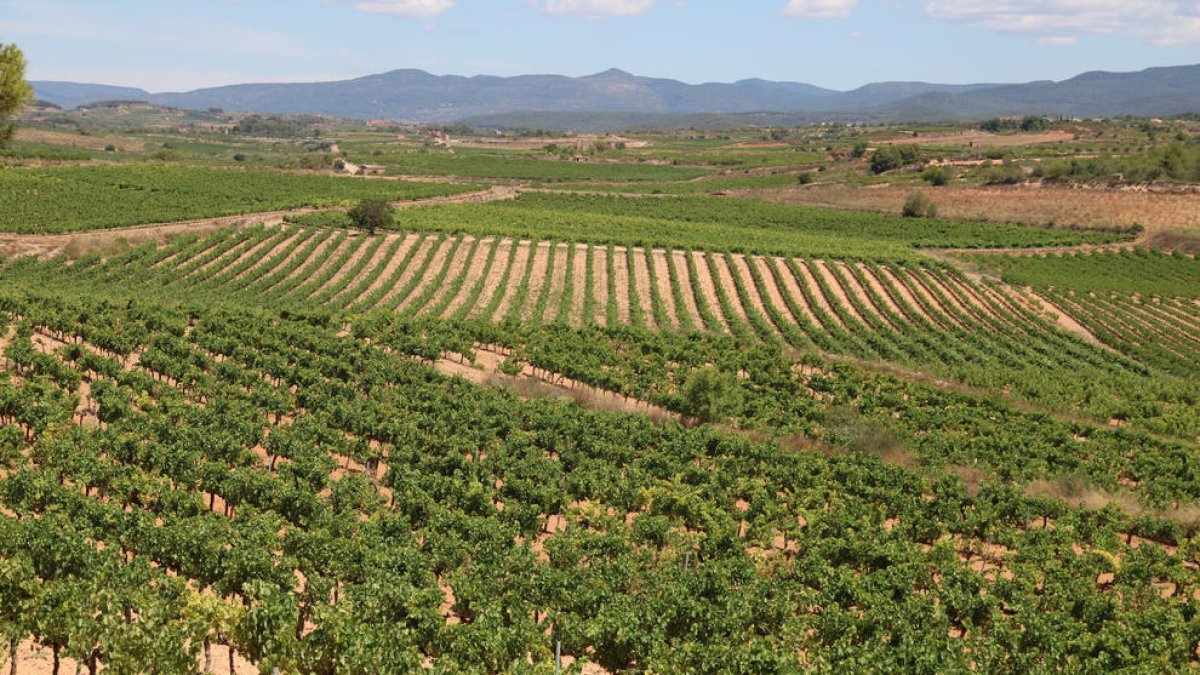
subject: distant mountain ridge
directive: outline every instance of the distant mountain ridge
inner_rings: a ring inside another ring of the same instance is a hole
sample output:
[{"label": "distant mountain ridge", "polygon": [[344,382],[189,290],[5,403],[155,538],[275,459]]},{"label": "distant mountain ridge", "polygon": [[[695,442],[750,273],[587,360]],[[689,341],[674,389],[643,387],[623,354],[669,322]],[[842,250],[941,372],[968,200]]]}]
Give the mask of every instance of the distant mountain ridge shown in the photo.
[{"label": "distant mountain ridge", "polygon": [[689,84],[669,79],[640,77],[615,68],[589,76],[525,75],[512,77],[437,75],[414,69],[397,70],[348,80],[308,83],[240,84],[176,93],[151,93],[134,88],[59,82],[32,82],[38,97],[69,108],[106,99],[141,99],[161,105],[192,109],[220,108],[229,111],[330,115],[363,119],[378,118],[440,123],[467,120],[485,126],[507,119],[589,122],[624,121],[635,127],[640,119],[663,127],[674,116],[697,117],[712,116],[789,117],[804,121],[958,121],[1005,115],[1039,114],[1084,117],[1129,115],[1162,116],[1200,110],[1200,64],[1155,68],[1130,73],[1090,72],[1059,82],[948,85],[922,82],[879,82],[842,92],[803,83],[747,79],[732,83]]}]

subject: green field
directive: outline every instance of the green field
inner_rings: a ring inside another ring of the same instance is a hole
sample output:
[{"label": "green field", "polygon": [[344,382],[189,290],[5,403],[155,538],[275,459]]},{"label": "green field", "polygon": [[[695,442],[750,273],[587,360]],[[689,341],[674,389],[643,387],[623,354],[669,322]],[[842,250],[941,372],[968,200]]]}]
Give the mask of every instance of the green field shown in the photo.
[{"label": "green field", "polygon": [[221,170],[191,167],[142,165],[138,166],[92,166],[43,169],[0,168],[0,231],[28,234],[77,231],[279,210],[310,206],[348,205],[365,198],[396,200],[424,198],[454,194],[478,189],[470,184],[407,183],[388,181],[357,181],[346,178],[282,174],[266,172]]}]

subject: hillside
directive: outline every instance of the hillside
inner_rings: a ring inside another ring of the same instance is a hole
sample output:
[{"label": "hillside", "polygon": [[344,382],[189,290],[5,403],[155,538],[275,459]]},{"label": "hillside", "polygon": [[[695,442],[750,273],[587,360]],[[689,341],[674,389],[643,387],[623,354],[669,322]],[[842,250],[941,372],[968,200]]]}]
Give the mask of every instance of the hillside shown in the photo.
[{"label": "hillside", "polygon": [[[880,82],[841,92],[802,83],[747,79],[732,83],[688,84],[677,80],[641,77],[614,68],[590,76],[524,75],[515,77],[435,75],[415,69],[398,70],[349,80],[311,83],[241,84],[176,93],[151,94],[140,89],[57,82],[33,82],[39,98],[69,107],[106,99],[141,99],[176,108],[328,115],[359,119],[382,118],[436,122],[467,120],[482,126],[531,126],[584,129],[691,127],[700,122],[709,126],[826,121],[938,121],[972,119],[1001,115],[1039,114],[1084,117],[1131,115],[1164,116],[1200,109],[1200,65],[1156,68],[1130,73],[1091,72],[1060,82],[949,85],[920,82]],[[762,113],[789,113],[777,120]]]}]

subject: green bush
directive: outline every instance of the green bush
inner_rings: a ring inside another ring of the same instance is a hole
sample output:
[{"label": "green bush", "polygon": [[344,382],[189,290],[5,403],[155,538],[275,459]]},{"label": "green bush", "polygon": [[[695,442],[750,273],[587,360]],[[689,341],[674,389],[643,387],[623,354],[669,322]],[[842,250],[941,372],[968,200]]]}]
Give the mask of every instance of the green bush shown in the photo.
[{"label": "green bush", "polygon": [[950,177],[949,173],[943,167],[937,166],[931,166],[924,171],[921,176],[923,180],[933,186],[943,186],[949,183]]},{"label": "green bush", "polygon": [[921,192],[917,191],[910,194],[906,200],[902,210],[903,217],[918,218],[934,218],[937,214],[937,207],[928,197]]}]

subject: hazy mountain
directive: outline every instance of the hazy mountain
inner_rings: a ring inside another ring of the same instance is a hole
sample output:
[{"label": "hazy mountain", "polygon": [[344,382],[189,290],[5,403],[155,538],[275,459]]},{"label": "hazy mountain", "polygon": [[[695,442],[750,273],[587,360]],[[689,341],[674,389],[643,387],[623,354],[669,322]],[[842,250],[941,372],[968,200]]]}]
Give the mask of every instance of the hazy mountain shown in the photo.
[{"label": "hazy mountain", "polygon": [[1200,111],[1200,65],[1154,68],[1132,73],[1088,72],[1060,82],[1042,81],[977,89],[951,96],[934,93],[926,93],[881,105],[875,112],[926,119],[967,120],[1003,115],[1049,115],[1078,117],[1147,116],[1167,116],[1184,112]]},{"label": "hazy mountain", "polygon": [[72,108],[98,101],[109,100],[144,100],[151,96],[149,92],[137,88],[55,81],[31,81],[37,99],[51,102],[66,108]]},{"label": "hazy mountain", "polygon": [[920,82],[881,82],[841,92],[802,83],[751,79],[730,83],[687,84],[676,80],[641,77],[616,69],[582,77],[553,75],[495,76],[436,76],[420,70],[397,70],[350,80],[309,83],[231,85],[179,93],[150,94],[138,89],[55,82],[33,82],[39,98],[70,107],[97,100],[136,98],[178,108],[334,115],[349,118],[380,118],[434,122],[468,121],[483,126],[529,126],[588,129],[681,126],[699,126],[707,119],[723,126],[778,121],[951,121],[1006,115],[1040,114],[1085,117],[1126,115],[1161,116],[1200,110],[1200,65],[1148,69],[1133,73],[1089,72],[1061,82],[949,85]]}]

